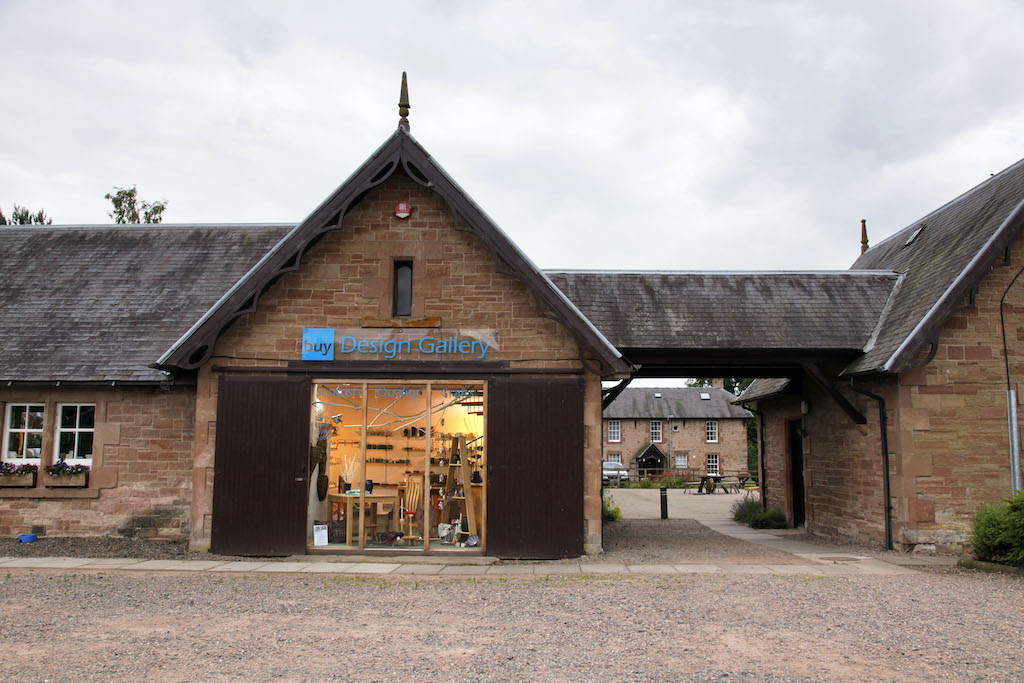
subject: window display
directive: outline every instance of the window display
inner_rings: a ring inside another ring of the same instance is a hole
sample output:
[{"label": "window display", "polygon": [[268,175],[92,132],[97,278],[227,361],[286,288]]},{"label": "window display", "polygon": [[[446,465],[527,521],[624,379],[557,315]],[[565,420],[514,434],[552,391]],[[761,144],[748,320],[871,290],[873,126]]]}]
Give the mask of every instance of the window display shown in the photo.
[{"label": "window display", "polygon": [[[310,485],[308,535],[310,544],[324,546],[323,527],[327,528],[326,547],[407,550],[482,548],[484,536],[483,506],[485,477],[484,420],[485,392],[483,382],[325,382],[313,384],[310,438]],[[314,527],[322,532],[314,537]]]}]

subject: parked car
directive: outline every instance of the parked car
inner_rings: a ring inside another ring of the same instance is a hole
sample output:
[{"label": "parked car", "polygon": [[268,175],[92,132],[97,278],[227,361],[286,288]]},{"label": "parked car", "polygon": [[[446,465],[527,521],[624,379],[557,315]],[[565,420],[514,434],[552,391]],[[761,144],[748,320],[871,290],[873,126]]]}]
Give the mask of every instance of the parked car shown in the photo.
[{"label": "parked car", "polygon": [[602,468],[602,484],[627,482],[629,479],[628,469],[622,464],[618,462],[604,461]]}]

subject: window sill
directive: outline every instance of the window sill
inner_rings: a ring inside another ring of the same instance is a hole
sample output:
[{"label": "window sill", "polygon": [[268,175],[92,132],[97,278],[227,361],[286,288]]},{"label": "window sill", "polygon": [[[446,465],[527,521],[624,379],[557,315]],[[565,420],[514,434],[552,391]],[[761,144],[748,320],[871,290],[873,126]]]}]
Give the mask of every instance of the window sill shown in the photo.
[{"label": "window sill", "polygon": [[0,488],[0,499],[94,499],[99,497],[100,489],[96,488],[80,488],[58,487],[56,488],[23,488],[19,489],[7,488]]}]

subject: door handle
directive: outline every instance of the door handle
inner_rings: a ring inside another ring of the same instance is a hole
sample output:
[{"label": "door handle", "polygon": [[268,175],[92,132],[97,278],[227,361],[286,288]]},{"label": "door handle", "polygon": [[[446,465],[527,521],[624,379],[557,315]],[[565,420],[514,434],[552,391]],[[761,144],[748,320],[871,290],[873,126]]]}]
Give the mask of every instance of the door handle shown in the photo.
[{"label": "door handle", "polygon": [[304,481],[304,477],[296,477],[295,480],[296,482],[300,482]]}]

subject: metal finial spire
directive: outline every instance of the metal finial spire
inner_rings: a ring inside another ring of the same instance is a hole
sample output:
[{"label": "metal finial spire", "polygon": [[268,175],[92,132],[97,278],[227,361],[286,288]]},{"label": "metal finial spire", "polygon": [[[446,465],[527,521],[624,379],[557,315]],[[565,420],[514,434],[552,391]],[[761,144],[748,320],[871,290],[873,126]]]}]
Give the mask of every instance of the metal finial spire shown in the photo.
[{"label": "metal finial spire", "polygon": [[408,118],[410,106],[409,101],[406,72],[403,72],[401,85],[400,100],[398,104],[400,119],[398,127],[408,132],[410,129]]},{"label": "metal finial spire", "polygon": [[869,248],[866,224],[866,218],[861,220],[862,225],[861,244],[861,254],[865,253]]}]

